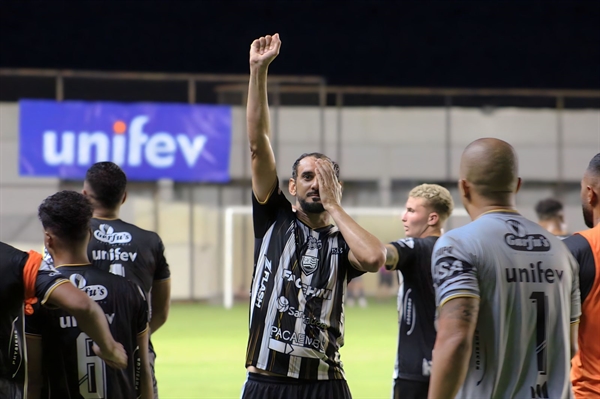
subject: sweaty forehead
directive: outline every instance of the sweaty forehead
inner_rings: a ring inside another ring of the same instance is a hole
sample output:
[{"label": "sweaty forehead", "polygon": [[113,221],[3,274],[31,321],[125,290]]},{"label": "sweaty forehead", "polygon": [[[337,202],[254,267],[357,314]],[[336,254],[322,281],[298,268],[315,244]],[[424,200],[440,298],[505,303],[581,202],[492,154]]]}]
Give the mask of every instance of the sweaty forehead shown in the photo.
[{"label": "sweaty forehead", "polygon": [[298,165],[298,175],[301,175],[306,172],[314,172],[314,171],[316,167],[316,158],[314,157],[306,157],[301,160],[300,161]]}]

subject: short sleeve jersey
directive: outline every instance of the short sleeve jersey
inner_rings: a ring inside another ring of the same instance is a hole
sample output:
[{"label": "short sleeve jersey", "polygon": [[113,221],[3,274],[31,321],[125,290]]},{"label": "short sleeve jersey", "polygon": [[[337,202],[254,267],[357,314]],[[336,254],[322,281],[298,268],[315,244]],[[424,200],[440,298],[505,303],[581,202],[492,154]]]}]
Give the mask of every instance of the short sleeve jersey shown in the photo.
[{"label": "short sleeve jersey", "polygon": [[441,307],[448,301],[458,297],[477,297],[480,301],[472,353],[466,378],[456,398],[572,398],[570,379],[570,323],[578,321],[581,311],[578,277],[578,266],[563,242],[535,223],[512,211],[493,211],[482,215],[473,222],[444,234],[435,245],[432,264],[437,306]]},{"label": "short sleeve jersey", "polygon": [[343,301],[348,281],[362,273],[353,268],[348,261],[349,247],[336,227],[330,225],[319,229],[312,229],[297,219],[290,203],[276,186],[266,202],[261,205],[253,195],[253,214],[255,241],[254,270],[251,291],[249,335],[246,364],[278,375],[311,380],[344,379],[344,374],[339,349],[344,343],[344,322]]},{"label": "short sleeve jersey", "polygon": [[86,293],[102,308],[108,321],[111,333],[117,342],[122,344],[128,356],[128,366],[122,370],[117,370],[107,366],[92,350],[92,339],[78,328],[76,319],[63,310],[43,308],[26,317],[26,334],[41,336],[43,355],[43,371],[45,379],[43,396],[66,398],[108,397],[118,399],[128,399],[138,397],[139,371],[137,336],[145,332],[147,328],[148,309],[145,296],[141,288],[130,281],[88,265],[58,267],[62,273],[77,287]]},{"label": "short sleeve jersey", "polygon": [[[24,304],[26,285],[35,286],[35,295],[41,303],[45,303],[51,293],[58,285],[67,282],[57,271],[41,262],[29,264],[29,254],[0,241],[0,305],[0,399],[18,399],[23,398],[26,369],[25,364],[26,359],[24,333]],[[25,266],[38,268],[37,273],[24,273]],[[27,281],[27,276],[34,276],[35,280]]]},{"label": "short sleeve jersey", "polygon": [[432,352],[436,336],[434,324],[435,314],[435,297],[431,272],[431,257],[433,248],[438,238],[436,235],[424,238],[406,238],[390,243],[397,249],[399,256],[398,264],[386,267],[391,270],[397,270],[399,277],[404,280],[403,289],[398,291],[403,295],[398,299],[400,319],[397,356],[395,365],[394,378],[398,378],[419,381],[428,381],[431,370]]}]

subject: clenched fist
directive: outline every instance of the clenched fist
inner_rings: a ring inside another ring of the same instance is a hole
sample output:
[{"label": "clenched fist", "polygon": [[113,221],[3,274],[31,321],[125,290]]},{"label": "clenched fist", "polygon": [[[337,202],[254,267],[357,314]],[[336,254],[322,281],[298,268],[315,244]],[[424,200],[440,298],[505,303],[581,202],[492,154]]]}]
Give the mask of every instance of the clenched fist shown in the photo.
[{"label": "clenched fist", "polygon": [[272,36],[270,35],[254,40],[251,45],[250,52],[250,65],[251,69],[266,69],[269,65],[278,55],[281,45],[281,43],[278,32]]}]

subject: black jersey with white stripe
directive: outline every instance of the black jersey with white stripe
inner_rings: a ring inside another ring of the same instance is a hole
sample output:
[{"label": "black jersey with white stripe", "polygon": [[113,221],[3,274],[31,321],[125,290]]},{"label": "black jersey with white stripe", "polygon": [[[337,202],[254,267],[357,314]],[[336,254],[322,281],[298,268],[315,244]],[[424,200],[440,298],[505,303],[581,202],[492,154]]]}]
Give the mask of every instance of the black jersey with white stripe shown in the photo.
[{"label": "black jersey with white stripe", "polygon": [[[0,380],[0,399],[20,399],[24,397],[26,368],[26,356],[24,334],[24,310],[25,288],[27,284],[34,284],[36,296],[41,303],[45,302],[55,287],[66,281],[57,271],[38,261],[35,265],[30,266],[37,268],[37,273],[31,273],[27,276],[24,275],[24,269],[29,260],[29,254],[0,241]],[[35,281],[25,281],[29,278],[35,279]]]},{"label": "black jersey with white stripe", "polygon": [[386,267],[390,270],[397,270],[403,280],[403,290],[399,290],[398,306],[399,316],[399,327],[398,348],[394,374],[394,378],[422,381],[428,381],[430,376],[432,355],[436,334],[434,325],[435,311],[435,295],[431,271],[431,259],[433,248],[438,238],[437,236],[431,236],[424,238],[406,238],[390,243],[397,249],[399,256],[398,264]]},{"label": "black jersey with white stripe", "polygon": [[103,360],[92,351],[92,339],[78,328],[76,319],[63,310],[43,308],[38,310],[31,316],[26,316],[26,330],[28,335],[41,337],[42,341],[44,385],[42,396],[51,399],[84,398],[101,398],[130,399],[138,397],[139,379],[140,372],[137,337],[147,330],[148,309],[145,295],[140,287],[123,278],[88,265],[60,266],[59,271],[76,286],[85,292],[102,308],[108,321],[111,333],[116,341],[122,344],[128,356],[128,363],[125,369],[119,370],[106,366]]},{"label": "black jersey with white stripe", "polygon": [[249,336],[246,365],[287,377],[314,380],[345,379],[339,349],[344,343],[344,307],[343,303],[348,281],[362,273],[351,266],[348,259],[349,248],[338,229],[332,225],[317,229],[312,229],[297,219],[291,204],[276,185],[266,202],[261,204],[253,195],[253,215],[255,239],[254,270],[251,292]]}]

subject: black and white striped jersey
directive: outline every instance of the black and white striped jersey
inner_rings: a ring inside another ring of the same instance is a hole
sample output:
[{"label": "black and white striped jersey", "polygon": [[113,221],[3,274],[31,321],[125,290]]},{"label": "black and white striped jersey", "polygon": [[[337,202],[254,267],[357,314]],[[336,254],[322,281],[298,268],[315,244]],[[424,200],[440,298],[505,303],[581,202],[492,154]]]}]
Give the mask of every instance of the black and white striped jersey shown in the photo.
[{"label": "black and white striped jersey", "polygon": [[344,373],[339,351],[344,342],[344,298],[348,281],[363,273],[353,268],[348,261],[349,248],[338,229],[332,225],[317,229],[312,229],[297,219],[291,204],[276,185],[267,201],[261,205],[253,195],[253,215],[255,239],[254,270],[251,291],[249,337],[246,364],[276,374],[293,378],[317,380],[344,379]]}]

